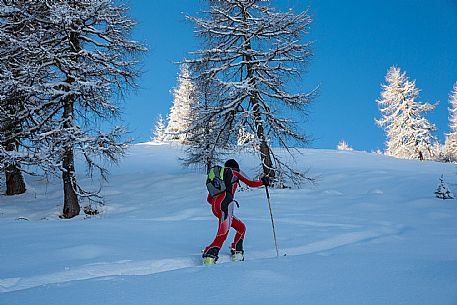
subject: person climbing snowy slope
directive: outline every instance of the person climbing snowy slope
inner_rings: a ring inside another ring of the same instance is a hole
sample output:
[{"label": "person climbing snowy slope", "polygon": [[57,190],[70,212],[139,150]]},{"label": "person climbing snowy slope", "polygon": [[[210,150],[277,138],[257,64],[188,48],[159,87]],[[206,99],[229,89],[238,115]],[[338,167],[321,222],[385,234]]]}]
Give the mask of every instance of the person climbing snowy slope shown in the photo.
[{"label": "person climbing snowy slope", "polygon": [[212,213],[218,218],[219,222],[218,230],[215,238],[211,244],[205,248],[202,255],[204,264],[213,264],[217,261],[219,252],[228,235],[230,227],[236,229],[236,234],[231,247],[232,260],[237,261],[244,261],[244,255],[243,244],[246,227],[244,223],[233,215],[235,202],[234,196],[240,180],[251,187],[259,187],[263,185],[268,186],[269,182],[268,177],[262,177],[261,180],[254,181],[249,179],[242,174],[236,160],[232,159],[226,161],[223,168],[221,168],[221,177],[225,186],[224,191],[216,195],[211,195],[211,190],[207,198],[208,203],[212,205]]}]

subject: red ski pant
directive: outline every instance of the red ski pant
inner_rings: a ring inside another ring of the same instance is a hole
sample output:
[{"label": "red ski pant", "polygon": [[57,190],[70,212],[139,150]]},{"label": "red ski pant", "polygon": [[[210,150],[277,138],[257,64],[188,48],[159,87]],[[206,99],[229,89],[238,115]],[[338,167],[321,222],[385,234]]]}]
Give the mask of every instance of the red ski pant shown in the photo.
[{"label": "red ski pant", "polygon": [[244,239],[246,228],[242,221],[233,216],[234,205],[234,201],[227,198],[225,194],[215,197],[212,206],[212,211],[215,216],[219,219],[219,224],[217,233],[215,238],[213,242],[205,249],[205,253],[211,248],[215,247],[220,249],[225,241],[228,235],[230,227],[234,228],[236,230],[236,234],[233,242],[231,246],[233,248],[235,248],[237,243],[242,239]]}]

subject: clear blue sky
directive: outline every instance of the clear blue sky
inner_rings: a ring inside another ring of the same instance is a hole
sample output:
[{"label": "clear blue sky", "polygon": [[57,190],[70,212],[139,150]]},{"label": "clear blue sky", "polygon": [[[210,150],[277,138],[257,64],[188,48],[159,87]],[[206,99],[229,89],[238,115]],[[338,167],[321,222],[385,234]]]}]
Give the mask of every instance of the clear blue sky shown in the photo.
[{"label": "clear blue sky", "polygon": [[[381,84],[389,67],[395,65],[402,68],[421,90],[421,101],[440,102],[436,110],[428,117],[439,129],[436,135],[443,141],[443,134],[448,132],[448,97],[453,85],[457,80],[457,0],[388,0],[378,1],[350,0],[346,1],[328,0],[272,0],[273,4],[281,9],[292,8],[299,11],[309,7],[314,20],[308,40],[314,40],[314,57],[300,84],[306,89],[320,85],[320,94],[311,107],[307,123],[303,125],[305,132],[316,139],[310,146],[317,148],[334,148],[342,138],[356,149],[369,151],[384,147],[384,132],[374,124],[374,119],[380,115],[375,100],[379,97]],[[204,5],[204,0],[130,0],[128,4],[131,9],[130,14],[139,23],[134,37],[145,42],[150,50],[143,62],[143,75],[138,81],[140,89],[128,96],[123,116],[137,143],[150,139],[154,122],[159,114],[166,116],[172,103],[170,89],[175,86],[179,66],[175,63],[185,58],[188,52],[196,50],[200,45],[193,31],[193,26],[185,20],[185,15],[195,15]]]}]

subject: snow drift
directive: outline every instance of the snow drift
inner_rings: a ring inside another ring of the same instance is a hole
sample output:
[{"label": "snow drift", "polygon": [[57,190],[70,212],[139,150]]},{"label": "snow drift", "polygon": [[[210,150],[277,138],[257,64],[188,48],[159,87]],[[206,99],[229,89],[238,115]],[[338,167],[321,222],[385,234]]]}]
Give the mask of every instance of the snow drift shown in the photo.
[{"label": "snow drift", "polygon": [[[349,304],[445,304],[454,305],[457,301],[457,201],[434,198],[434,192],[442,174],[455,194],[457,179],[454,165],[426,161],[400,160],[380,155],[354,151],[302,150],[296,164],[318,180],[317,185],[306,185],[301,189],[271,190],[271,199],[281,257],[276,257],[270,218],[263,188],[240,192],[235,195],[241,206],[235,213],[247,226],[245,245],[246,262],[229,263],[228,240],[221,251],[221,260],[214,266],[200,266],[200,250],[212,240],[218,225],[206,201],[205,175],[192,169],[182,168],[178,159],[184,153],[181,146],[146,144],[132,146],[127,157],[118,168],[113,168],[109,182],[104,184],[102,192],[106,201],[99,215],[90,217],[83,215],[70,220],[59,220],[62,196],[59,181],[46,182],[34,177],[27,177],[28,193],[13,197],[0,196],[0,289],[0,303],[9,305],[40,304],[216,304]],[[247,175],[254,176],[258,169],[256,157],[240,154],[237,159]],[[83,185],[97,189],[99,185],[82,176],[78,178]]]}]

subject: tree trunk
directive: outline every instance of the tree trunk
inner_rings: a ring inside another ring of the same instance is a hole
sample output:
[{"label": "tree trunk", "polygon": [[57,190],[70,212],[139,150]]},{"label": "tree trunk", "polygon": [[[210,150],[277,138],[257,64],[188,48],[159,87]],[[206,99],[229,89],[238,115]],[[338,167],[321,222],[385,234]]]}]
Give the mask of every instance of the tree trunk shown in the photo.
[{"label": "tree trunk", "polygon": [[[71,218],[80,214],[80,208],[76,191],[76,179],[74,175],[75,170],[74,165],[74,158],[73,147],[71,143],[66,146],[63,156],[63,171],[62,175],[64,191],[64,197],[63,218]],[[65,103],[63,117],[65,121],[64,128],[69,128],[72,126],[73,114],[73,97],[71,96],[65,100]]]},{"label": "tree trunk", "polygon": [[71,218],[80,214],[80,207],[76,193],[76,180],[74,174],[74,159],[73,152],[72,148],[68,148],[64,153],[63,160],[63,166],[64,170],[62,174],[64,191],[64,197],[63,218]]},{"label": "tree trunk", "polygon": [[253,108],[255,118],[255,122],[256,132],[257,136],[260,141],[260,147],[259,147],[262,163],[263,171],[264,175],[268,177],[272,180],[275,176],[275,172],[273,168],[273,165],[270,152],[270,148],[266,139],[262,122],[260,107],[257,96],[254,95],[250,97]]},{"label": "tree trunk", "polygon": [[[80,214],[80,207],[76,191],[76,183],[74,163],[73,143],[69,143],[65,148],[63,156],[63,171],[62,175],[64,190],[64,197],[63,218],[71,218]],[[69,95],[64,101],[63,124],[64,128],[68,130],[73,127],[74,117],[74,95]],[[73,54],[75,54],[80,50],[79,34],[75,32],[70,32],[70,48]],[[73,77],[68,76],[66,81],[70,84],[75,81]],[[77,56],[73,55],[71,59],[77,63]]]},{"label": "tree trunk", "polygon": [[[21,171],[19,165],[14,163],[7,165],[5,170],[6,184],[7,189],[6,191],[6,195],[15,195],[25,193],[26,189],[25,182]],[[6,144],[6,150],[13,151],[17,149],[16,141],[12,141]]]},{"label": "tree trunk", "polygon": [[5,171],[6,181],[7,190],[6,191],[6,195],[15,195],[25,193],[26,190],[26,186],[21,172],[18,166],[14,164],[7,166]]},{"label": "tree trunk", "polygon": [[[250,101],[253,107],[255,123],[256,133],[257,137],[260,141],[260,147],[259,147],[262,164],[263,171],[264,175],[268,177],[272,180],[275,176],[275,172],[273,168],[273,165],[269,146],[265,136],[264,125],[263,127],[261,109],[257,93],[253,92],[250,96]],[[247,37],[245,37],[245,43],[246,47],[247,55],[245,56],[247,64],[247,77],[250,83],[255,89],[256,85],[254,71],[252,65],[253,57],[249,54],[252,49],[251,44]],[[247,20],[246,12],[244,12],[244,16]]]}]

